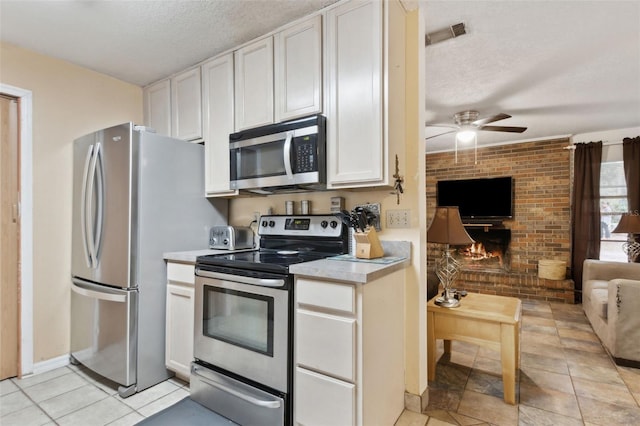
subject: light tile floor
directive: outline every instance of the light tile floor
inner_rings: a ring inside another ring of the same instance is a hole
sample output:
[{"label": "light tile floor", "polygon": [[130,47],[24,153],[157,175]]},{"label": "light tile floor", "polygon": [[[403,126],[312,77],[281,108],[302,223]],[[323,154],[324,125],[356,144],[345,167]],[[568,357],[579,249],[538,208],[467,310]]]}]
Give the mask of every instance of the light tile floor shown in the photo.
[{"label": "light tile floor", "polygon": [[118,395],[116,386],[83,367],[70,365],[55,370],[21,379],[8,379],[0,382],[0,425],[5,426],[68,425],[89,426],[100,426],[104,425],[119,426],[133,425],[145,418],[175,403],[189,395],[188,384],[176,378],[172,378],[159,384],[124,399]]},{"label": "light tile floor", "polygon": [[[540,302],[524,301],[521,341],[521,365],[518,389],[519,405],[513,406],[503,402],[499,353],[467,343],[453,342],[451,356],[444,356],[440,340],[435,382],[429,383],[429,405],[424,413],[403,412],[395,426],[486,425],[524,426],[533,425],[640,425],[640,369],[618,367],[611,361],[593,332],[580,306]],[[125,399],[120,398],[114,386],[82,367],[69,366],[22,379],[8,379],[0,382],[0,425],[6,426],[67,425],[98,426],[105,425],[122,426],[131,425],[177,402],[189,394],[188,384],[178,379],[171,379]]]},{"label": "light tile floor", "polygon": [[607,354],[591,327],[580,305],[571,305],[523,300],[523,315],[521,337],[521,365],[517,390],[518,405],[512,406],[504,402],[499,353],[471,344],[453,341],[451,356],[444,356],[442,341],[438,341],[438,358],[435,381],[429,383],[429,404],[423,415],[405,412],[395,426],[429,426],[446,424],[463,425],[503,425],[507,426],[550,425],[640,425],[640,369],[616,366]]}]

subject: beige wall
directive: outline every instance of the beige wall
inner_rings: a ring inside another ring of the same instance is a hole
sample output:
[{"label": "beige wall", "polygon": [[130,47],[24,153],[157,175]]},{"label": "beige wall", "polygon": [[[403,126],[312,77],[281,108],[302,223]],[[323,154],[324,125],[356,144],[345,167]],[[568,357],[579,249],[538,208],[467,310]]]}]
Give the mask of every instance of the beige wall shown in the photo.
[{"label": "beige wall", "polygon": [[8,44],[0,43],[0,82],[33,92],[33,102],[33,299],[34,363],[69,353],[71,214],[72,156],[72,142],[75,138],[107,126],[129,121],[142,122],[142,89],[138,87],[66,62],[37,54]]}]

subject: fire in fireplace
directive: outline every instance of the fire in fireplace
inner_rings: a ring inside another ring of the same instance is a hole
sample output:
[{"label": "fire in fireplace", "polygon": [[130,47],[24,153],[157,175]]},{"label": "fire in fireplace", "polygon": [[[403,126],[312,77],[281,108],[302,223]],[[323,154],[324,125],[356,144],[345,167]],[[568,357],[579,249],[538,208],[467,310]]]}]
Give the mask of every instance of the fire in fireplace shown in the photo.
[{"label": "fire in fireplace", "polygon": [[456,260],[461,263],[463,270],[502,271],[510,271],[510,258],[509,245],[511,238],[511,233],[510,229],[487,227],[466,227],[466,230],[475,242],[471,245],[457,246],[453,246],[454,251],[453,255]]}]

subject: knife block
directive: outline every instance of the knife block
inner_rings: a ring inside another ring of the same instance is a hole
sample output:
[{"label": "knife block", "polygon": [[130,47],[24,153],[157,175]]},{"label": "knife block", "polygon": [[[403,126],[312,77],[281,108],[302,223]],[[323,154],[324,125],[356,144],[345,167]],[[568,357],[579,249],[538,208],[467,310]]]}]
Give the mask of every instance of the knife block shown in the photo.
[{"label": "knife block", "polygon": [[369,227],[363,232],[358,232],[354,233],[355,243],[356,241],[355,254],[355,258],[368,259],[372,259],[384,256],[384,251],[382,247],[375,228],[371,227]]}]

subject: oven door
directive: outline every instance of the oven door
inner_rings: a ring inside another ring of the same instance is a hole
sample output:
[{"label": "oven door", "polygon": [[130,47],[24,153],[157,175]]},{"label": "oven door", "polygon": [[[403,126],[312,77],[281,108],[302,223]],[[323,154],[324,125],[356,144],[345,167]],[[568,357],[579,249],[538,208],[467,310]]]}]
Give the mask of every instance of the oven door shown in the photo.
[{"label": "oven door", "polygon": [[196,270],[194,357],[199,360],[203,361],[282,392],[288,392],[289,356],[291,346],[289,337],[290,279],[287,275],[262,274],[261,278],[243,276],[234,274]]}]

